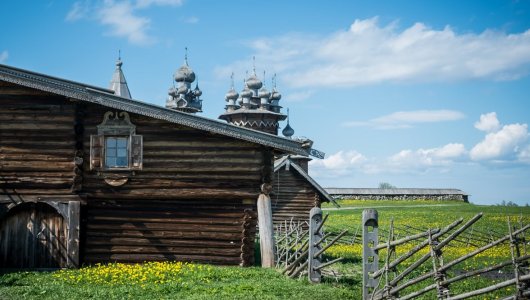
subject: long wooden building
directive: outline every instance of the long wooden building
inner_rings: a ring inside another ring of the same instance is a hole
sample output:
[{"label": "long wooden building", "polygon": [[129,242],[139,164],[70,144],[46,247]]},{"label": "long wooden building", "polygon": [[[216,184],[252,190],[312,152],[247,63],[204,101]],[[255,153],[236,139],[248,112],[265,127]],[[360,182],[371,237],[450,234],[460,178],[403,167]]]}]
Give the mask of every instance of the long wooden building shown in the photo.
[{"label": "long wooden building", "polygon": [[[0,268],[39,268],[76,267],[85,263],[110,262],[137,262],[157,260],[178,260],[244,266],[253,264],[258,197],[269,190],[273,182],[273,156],[288,154],[307,156],[311,150],[307,143],[232,125],[117,95],[113,91],[16,68],[0,64]],[[185,99],[172,99],[174,107],[188,109]],[[185,93],[193,93],[195,108],[200,102],[196,90],[187,89]],[[181,78],[184,86],[189,87],[190,77]]]}]

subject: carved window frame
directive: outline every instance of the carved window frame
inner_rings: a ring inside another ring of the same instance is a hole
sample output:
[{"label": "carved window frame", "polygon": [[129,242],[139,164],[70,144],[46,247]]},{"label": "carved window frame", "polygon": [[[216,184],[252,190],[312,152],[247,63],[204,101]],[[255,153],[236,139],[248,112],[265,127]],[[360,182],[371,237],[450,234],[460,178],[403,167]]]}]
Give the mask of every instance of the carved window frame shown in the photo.
[{"label": "carved window frame", "polygon": [[[130,122],[130,118],[128,112],[114,112],[110,111],[105,113],[102,123],[97,126],[98,134],[90,136],[90,169],[100,171],[130,171],[141,170],[143,167],[143,137],[140,135],[136,135],[136,126]],[[126,167],[119,166],[115,167],[109,167],[106,162],[106,149],[107,145],[106,141],[108,137],[121,138],[127,138],[127,149],[128,163]]]}]

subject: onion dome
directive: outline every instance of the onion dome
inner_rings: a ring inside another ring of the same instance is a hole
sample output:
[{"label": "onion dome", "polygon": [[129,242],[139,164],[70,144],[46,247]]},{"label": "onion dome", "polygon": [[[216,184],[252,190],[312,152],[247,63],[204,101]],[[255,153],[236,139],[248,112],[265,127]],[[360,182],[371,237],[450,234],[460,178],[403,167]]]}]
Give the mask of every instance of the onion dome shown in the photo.
[{"label": "onion dome", "polygon": [[264,87],[260,89],[258,93],[258,97],[261,98],[269,98],[271,95],[271,93]]},{"label": "onion dome", "polygon": [[252,91],[251,91],[245,81],[245,87],[241,92],[240,94],[241,98],[248,98],[252,97],[253,94]]},{"label": "onion dome", "polygon": [[281,94],[275,89],[273,89],[272,94],[271,92],[270,100],[280,100],[281,98]]},{"label": "onion dome", "polygon": [[177,89],[175,87],[171,87],[168,91],[168,95],[175,97],[177,96]]},{"label": "onion dome", "polygon": [[196,77],[194,71],[189,67],[187,57],[187,48],[186,46],[185,51],[186,51],[184,64],[177,70],[174,76],[175,81],[180,82],[186,82],[190,83],[194,81]]},{"label": "onion dome", "polygon": [[183,85],[179,87],[177,91],[178,94],[185,94],[189,91],[188,90],[187,86]]},{"label": "onion dome", "polygon": [[286,126],[282,131],[282,133],[285,137],[290,138],[294,135],[294,130],[289,124],[288,122]]},{"label": "onion dome", "polygon": [[246,85],[251,89],[259,89],[263,86],[262,82],[258,79],[256,74],[252,74],[246,81]]},{"label": "onion dome", "polygon": [[187,65],[187,60],[184,65],[179,68],[174,75],[175,81],[180,82],[186,82],[190,83],[194,81],[195,79],[195,74],[193,70]]},{"label": "onion dome", "polygon": [[194,95],[197,97],[201,96],[202,94],[202,92],[198,87],[197,85],[193,91]]},{"label": "onion dome", "polygon": [[287,115],[288,115],[287,119],[287,123],[286,127],[282,130],[282,133],[285,137],[290,138],[294,135],[294,129],[290,126],[289,121],[289,109],[287,109]]},{"label": "onion dome", "polygon": [[239,96],[239,95],[232,86],[229,91],[226,93],[225,98],[227,101],[230,100],[236,100]]}]

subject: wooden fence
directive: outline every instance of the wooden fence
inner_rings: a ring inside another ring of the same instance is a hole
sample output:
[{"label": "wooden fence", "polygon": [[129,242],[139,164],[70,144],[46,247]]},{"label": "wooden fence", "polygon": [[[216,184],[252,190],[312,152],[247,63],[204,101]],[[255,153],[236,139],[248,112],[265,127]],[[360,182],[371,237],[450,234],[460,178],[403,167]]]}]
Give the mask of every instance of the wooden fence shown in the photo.
[{"label": "wooden fence", "polygon": [[[375,243],[369,244],[367,239],[362,249],[369,249],[363,253],[363,261],[370,261],[376,265],[375,269],[365,269],[363,284],[363,299],[372,299],[376,300],[389,299],[412,299],[422,296],[431,291],[436,291],[436,299],[464,299],[490,293],[504,288],[507,295],[505,299],[527,299],[530,295],[530,273],[528,267],[530,256],[527,251],[527,240],[525,233],[530,229],[530,224],[524,225],[521,221],[515,226],[507,219],[508,231],[507,235],[492,231],[486,232],[473,229],[473,225],[482,218],[482,214],[478,214],[466,222],[461,218],[443,228],[428,229],[422,232],[416,228],[408,228],[418,232],[398,239],[394,233],[396,229],[392,221],[385,234],[378,236],[384,243]],[[473,270],[461,270],[461,264],[470,259],[496,246],[501,246],[509,247],[511,258],[503,262]],[[458,293],[451,287],[467,279],[502,269],[513,274],[502,281],[485,287]],[[457,247],[473,245],[475,250],[450,261],[444,260],[444,251],[451,246]],[[414,242],[412,249],[397,257],[395,249]],[[376,221],[369,224],[363,223],[364,227],[374,227],[380,230]],[[379,258],[378,252],[386,248],[385,258]],[[427,247],[429,251],[422,255],[419,251]],[[377,263],[384,262],[382,267],[378,268]],[[425,283],[430,279],[432,284]],[[512,293],[507,293],[511,287]],[[429,261],[431,266],[426,267]]]}]

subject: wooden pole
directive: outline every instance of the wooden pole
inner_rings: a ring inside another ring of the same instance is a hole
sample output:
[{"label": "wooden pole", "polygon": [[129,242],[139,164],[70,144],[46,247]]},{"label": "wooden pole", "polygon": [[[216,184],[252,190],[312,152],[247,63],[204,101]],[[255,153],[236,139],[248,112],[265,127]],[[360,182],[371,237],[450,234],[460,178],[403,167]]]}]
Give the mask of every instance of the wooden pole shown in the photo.
[{"label": "wooden pole", "polygon": [[274,261],[275,256],[274,245],[275,247],[274,238],[274,234],[272,214],[271,200],[267,192],[270,192],[270,188],[264,184],[262,186],[262,194],[259,195],[257,202],[258,217],[258,221],[260,241],[261,259],[262,267],[268,268],[272,268],[275,266]]},{"label": "wooden pole", "polygon": [[67,268],[79,268],[79,250],[80,228],[80,201],[70,201],[68,205],[68,228],[67,251]]}]

